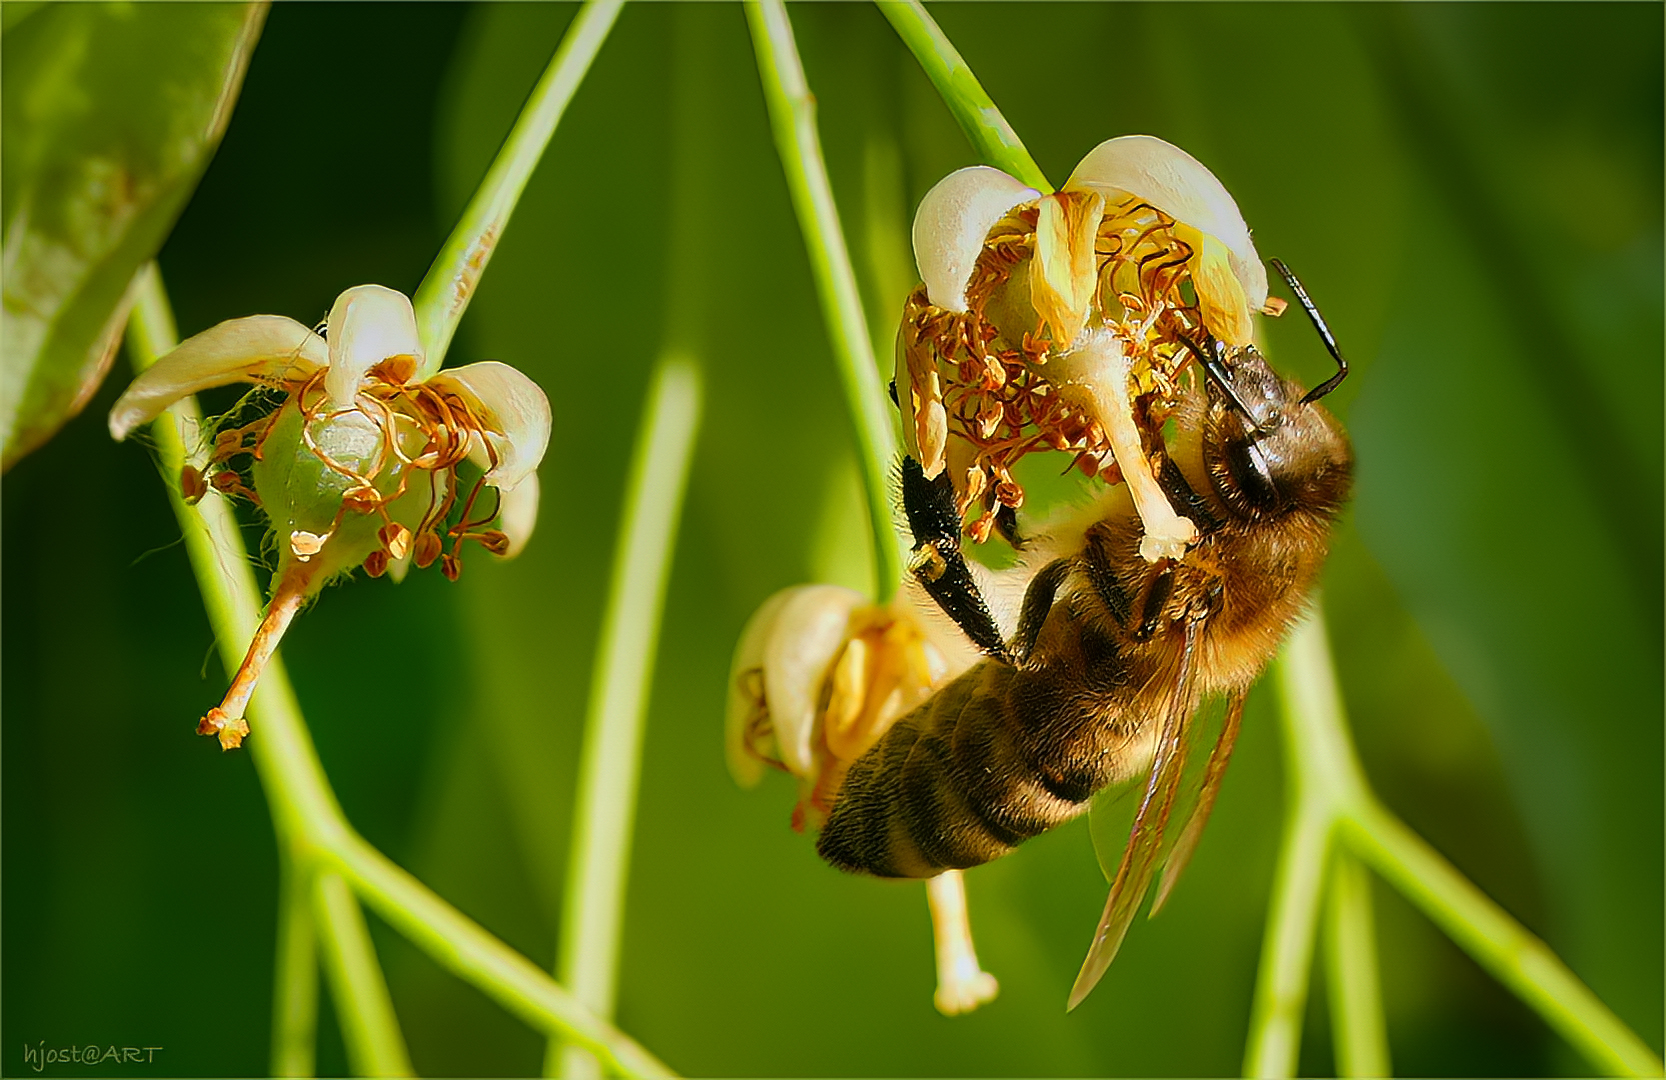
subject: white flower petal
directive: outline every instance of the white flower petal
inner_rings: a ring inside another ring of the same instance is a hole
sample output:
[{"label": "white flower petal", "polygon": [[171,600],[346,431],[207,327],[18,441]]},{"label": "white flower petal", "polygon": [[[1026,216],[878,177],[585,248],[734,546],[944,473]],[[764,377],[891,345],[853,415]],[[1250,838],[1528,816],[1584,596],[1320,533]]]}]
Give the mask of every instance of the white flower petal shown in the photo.
[{"label": "white flower petal", "polygon": [[306,326],[284,316],[258,315],[225,321],[181,343],[138,376],[113,406],[108,419],[111,436],[120,442],[138,426],[153,419],[174,402],[199,391],[239,381],[305,378],[327,362],[326,343]]},{"label": "white flower petal", "polygon": [[[824,693],[832,668],[845,647],[853,611],[868,603],[863,595],[837,585],[796,586],[773,594],[754,614],[743,632],[732,662],[726,724],[726,749],[731,774],[744,786],[752,786],[762,774],[762,764],[749,748],[749,740],[759,738],[756,750],[776,759],[799,779],[812,779]],[[762,706],[767,724],[760,731],[749,730]]]},{"label": "white flower petal", "polygon": [[764,694],[763,675],[765,643],[773,630],[780,610],[792,591],[784,590],[769,597],[749,619],[737,644],[731,666],[725,728],[725,747],[727,763],[732,776],[741,787],[754,787],[762,777],[765,764],[748,749],[749,728],[759,707],[768,710],[767,695],[760,701],[759,696]]},{"label": "white flower petal", "polygon": [[535,528],[540,498],[540,486],[537,474],[533,471],[511,490],[500,489],[499,518],[499,527],[508,538],[509,546],[503,557],[512,558],[522,550],[530,538]]},{"label": "white flower petal", "polygon": [[512,490],[536,469],[547,447],[552,421],[548,399],[536,383],[513,367],[496,361],[484,361],[441,371],[428,380],[429,385],[457,393],[475,410],[486,428],[498,461],[493,466],[483,446],[471,447],[471,457],[487,469],[486,482],[506,492]]},{"label": "white flower petal", "polygon": [[329,370],[325,381],[326,391],[333,402],[342,407],[352,404],[365,373],[376,364],[392,356],[407,355],[414,357],[421,367],[422,356],[415,316],[410,300],[402,293],[377,285],[362,285],[347,290],[338,297],[328,317]]},{"label": "white flower petal", "polygon": [[1175,219],[1216,237],[1227,247],[1231,268],[1242,284],[1250,310],[1259,311],[1269,295],[1266,272],[1250,238],[1250,233],[1235,202],[1220,181],[1204,166],[1185,151],[1161,139],[1145,135],[1128,135],[1103,142],[1082,159],[1065,187],[1124,192],[1139,197]]},{"label": "white flower petal", "polygon": [[846,642],[852,611],[868,603],[866,597],[852,589],[830,585],[810,585],[790,589],[763,641],[762,664],[768,707],[781,760],[795,776],[809,777],[814,766],[814,749],[825,683]]},{"label": "white flower petal", "polygon": [[918,268],[932,304],[956,312],[966,312],[965,289],[989,230],[1015,206],[1039,198],[1041,193],[999,170],[986,166],[972,166],[955,171],[934,186],[922,199],[913,224],[913,243]]}]

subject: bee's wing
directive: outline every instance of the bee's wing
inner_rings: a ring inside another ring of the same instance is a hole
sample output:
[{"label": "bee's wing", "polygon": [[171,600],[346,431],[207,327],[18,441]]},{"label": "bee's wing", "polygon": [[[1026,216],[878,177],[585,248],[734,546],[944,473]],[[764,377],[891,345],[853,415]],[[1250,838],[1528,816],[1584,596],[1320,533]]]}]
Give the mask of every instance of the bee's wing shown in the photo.
[{"label": "bee's wing", "polygon": [[1188,864],[1210,814],[1238,735],[1246,694],[1240,691],[1229,698],[1220,734],[1206,765],[1201,787],[1192,811],[1167,858],[1151,909],[1152,916],[1161,910],[1177,880]]},{"label": "bee's wing", "polygon": [[1145,791],[1090,950],[1072,988],[1067,1008],[1074,1009],[1095,986],[1116,956],[1128,928],[1149,887],[1162,850],[1162,840],[1183,776],[1188,747],[1188,733],[1196,703],[1192,689],[1197,623],[1188,623],[1173,684],[1174,690],[1168,702]]}]

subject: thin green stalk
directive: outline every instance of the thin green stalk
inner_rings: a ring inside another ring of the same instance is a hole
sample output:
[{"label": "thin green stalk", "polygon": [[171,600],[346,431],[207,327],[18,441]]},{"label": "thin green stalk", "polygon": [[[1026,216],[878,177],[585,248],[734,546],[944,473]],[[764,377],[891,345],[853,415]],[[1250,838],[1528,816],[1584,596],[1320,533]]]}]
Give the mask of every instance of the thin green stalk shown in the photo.
[{"label": "thin green stalk", "polygon": [[779,0],[751,0],[746,7],[773,133],[806,246],[847,407],[855,425],[874,548],[875,594],[882,602],[890,599],[901,582],[902,566],[892,515],[888,478],[896,441],[860,297],[821,150],[815,119],[815,102],[809,90],[784,4]]},{"label": "thin green stalk", "polygon": [[334,872],[314,875],[314,904],[322,942],[325,970],[334,1000],[354,1002],[353,1008],[337,1009],[350,1066],[358,1076],[409,1076],[414,1075],[384,976],[376,957],[360,907],[344,879]]},{"label": "thin green stalk", "polygon": [[876,0],[877,5],[918,61],[982,160],[1045,194],[1054,190],[972,71],[919,0]]},{"label": "thin green stalk", "polygon": [[1277,867],[1254,998],[1243,1069],[1245,1077],[1290,1077],[1296,1074],[1317,917],[1332,822],[1320,802],[1301,798],[1287,819],[1285,836]]},{"label": "thin green stalk", "polygon": [[676,1075],[647,1050],[597,1017],[532,961],[504,945],[362,839],[352,835],[338,848],[320,852],[330,867],[343,873],[366,904],[390,925],[447,969],[476,987],[530,1025],[546,1033],[556,1033],[596,1055],[609,1072],[632,1078],[670,1077]]},{"label": "thin green stalk", "polygon": [[910,227],[899,143],[889,132],[869,134],[863,149],[863,213],[862,252],[867,269],[872,333],[876,358],[893,357],[904,300],[915,284],[915,268],[909,243]]},{"label": "thin green stalk", "polygon": [[1274,669],[1280,695],[1288,795],[1286,831],[1279,858],[1259,969],[1244,1063],[1245,1076],[1284,1077],[1295,1075],[1328,849],[1339,806],[1350,798],[1350,786],[1357,774],[1345,730],[1339,726],[1340,698],[1324,652],[1323,623],[1317,608],[1293,630]]},{"label": "thin green stalk", "polygon": [[438,370],[457,327],[517,203],[567,107],[618,16],[624,0],[590,0],[579,10],[546,70],[534,88],[504,144],[414,296],[420,340],[424,347],[423,378]]},{"label": "thin green stalk", "polygon": [[[164,485],[174,509],[226,671],[235,671],[261,620],[264,605],[238,525],[227,500],[211,496],[190,507],[180,498],[178,478],[188,456],[184,433],[201,431],[201,414],[193,397],[176,403],[149,429],[163,467]],[[264,671],[247,713],[254,734],[248,741],[249,752],[266,791],[280,838],[303,836],[316,843],[331,840],[345,828],[341,810],[320,765],[280,657],[275,655]],[[177,343],[177,333],[158,270],[151,264],[139,289],[129,326],[129,343],[136,370],[142,370]]]},{"label": "thin green stalk", "polygon": [[[247,711],[252,733],[245,743],[265,790],[280,844],[289,845],[298,863],[322,861],[339,870],[385,920],[447,967],[541,1030],[562,1031],[602,1056],[614,1070],[630,1078],[673,1075],[636,1043],[592,1015],[539,968],[464,917],[358,837],[346,821],[325,777],[280,656],[273,656]],[[177,478],[188,453],[182,431],[198,432],[201,415],[193,398],[179,402],[150,429],[188,554],[227,670],[235,670],[260,621],[262,604],[239,528],[226,501],[212,496],[190,507],[179,496]],[[141,283],[129,327],[129,342],[136,369],[142,370],[178,342],[173,320],[159,274],[152,264]]]},{"label": "thin green stalk", "polygon": [[1355,857],[1343,850],[1334,851],[1326,916],[1326,969],[1338,1075],[1353,1077],[1387,1077],[1392,1073],[1380,992],[1369,878]]},{"label": "thin green stalk", "polygon": [[1350,850],[1425,911],[1430,918],[1600,1068],[1617,1075],[1661,1075],[1662,1061],[1542,943],[1517,923],[1378,802],[1367,784],[1350,739],[1321,615],[1317,608],[1291,632],[1277,667],[1291,765],[1309,796],[1323,799],[1337,825],[1336,834]]},{"label": "thin green stalk", "polygon": [[274,986],[272,1069],[274,1077],[310,1077],[314,1075],[318,1000],[318,960],[311,900],[311,874],[299,864],[294,855],[280,845],[280,894]]},{"label": "thin green stalk", "polygon": [[1526,930],[1378,802],[1370,798],[1344,824],[1343,837],[1362,859],[1404,894],[1459,945],[1532,1008],[1598,1068],[1611,1075],[1661,1076],[1662,1060],[1605,1005],[1543,942]]},{"label": "thin green stalk", "polygon": [[[699,371],[688,357],[668,352],[656,367],[631,461],[608,598],[594,670],[579,767],[574,828],[558,947],[558,980],[599,1018],[611,1017],[615,1001],[618,952],[639,774],[642,736],[665,595],[698,424],[701,394]],[[597,1076],[596,1060],[585,1050],[556,1038],[549,1043],[545,1075]]]}]

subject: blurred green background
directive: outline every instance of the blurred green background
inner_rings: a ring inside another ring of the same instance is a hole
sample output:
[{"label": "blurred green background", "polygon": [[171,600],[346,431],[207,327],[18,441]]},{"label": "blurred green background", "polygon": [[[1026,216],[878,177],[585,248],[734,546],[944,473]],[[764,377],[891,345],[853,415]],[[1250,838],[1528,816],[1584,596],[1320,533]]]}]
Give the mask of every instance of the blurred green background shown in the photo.
[{"label": "blurred green background", "polygon": [[[450,355],[511,361],[542,382],[556,411],[538,536],[517,562],[473,558],[456,586],[432,572],[329,590],[292,631],[284,651],[325,764],[348,815],[371,841],[540,965],[553,963],[578,743],[625,468],[652,361],[669,337],[695,350],[709,389],[652,692],[623,946],[618,1024],[687,1075],[1218,1075],[1239,1070],[1282,807],[1282,770],[1269,692],[1253,694],[1238,754],[1197,859],[1161,919],[1137,924],[1105,982],[1074,1015],[1062,1007],[1106,892],[1082,821],[968,875],[974,933],[1002,996],[971,1017],[938,1017],[923,889],[836,875],[789,826],[790,784],[739,791],[722,765],[722,712],[729,652],[748,614],[774,589],[817,578],[864,584],[868,557],[850,435],[738,6],[628,5],[526,193]],[[1357,441],[1359,494],[1337,538],[1324,592],[1348,706],[1369,776],[1392,807],[1553,948],[1658,1052],[1662,1044],[1662,8],[1658,5],[936,5],[932,11],[1055,183],[1102,138],[1145,131],[1184,146],[1234,193],[1264,255],[1286,259],[1322,306],[1356,371],[1331,400]],[[3,487],[3,946],[0,1073],[25,1074],[21,1044],[161,1045],[153,1075],[263,1074],[267,1069],[276,879],[272,828],[247,755],[222,753],[191,729],[227,682],[147,451],[109,442],[102,419],[128,372],[125,356],[85,413],[6,475]],[[342,288],[369,281],[412,292],[572,16],[565,4],[275,6],[222,145],[159,259],[185,334],[256,311],[317,320]],[[912,270],[902,243],[917,198],[973,154],[933,91],[872,6],[828,3],[791,9],[877,341],[889,341]],[[1397,896],[1376,889],[1390,1049],[1402,1074],[1581,1074],[1589,1067]],[[435,1075],[536,1073],[542,1040],[371,919],[416,1068]],[[1329,363],[1299,316],[1268,326],[1276,362],[1310,380]],[[1322,983],[1315,978],[1302,1070],[1332,1071]],[[326,1001],[319,1070],[347,1068]]]}]

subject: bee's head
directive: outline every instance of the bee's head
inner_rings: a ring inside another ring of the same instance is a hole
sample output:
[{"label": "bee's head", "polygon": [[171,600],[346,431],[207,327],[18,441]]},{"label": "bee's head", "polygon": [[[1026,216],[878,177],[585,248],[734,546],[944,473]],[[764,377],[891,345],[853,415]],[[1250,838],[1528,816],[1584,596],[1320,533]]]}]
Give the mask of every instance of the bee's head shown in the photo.
[{"label": "bee's head", "polygon": [[1215,492],[1238,516],[1260,518],[1298,511],[1330,516],[1345,502],[1351,489],[1353,456],[1348,438],[1336,419],[1298,385],[1276,374],[1252,345],[1229,353],[1222,349],[1211,367],[1202,443],[1203,464]]}]

